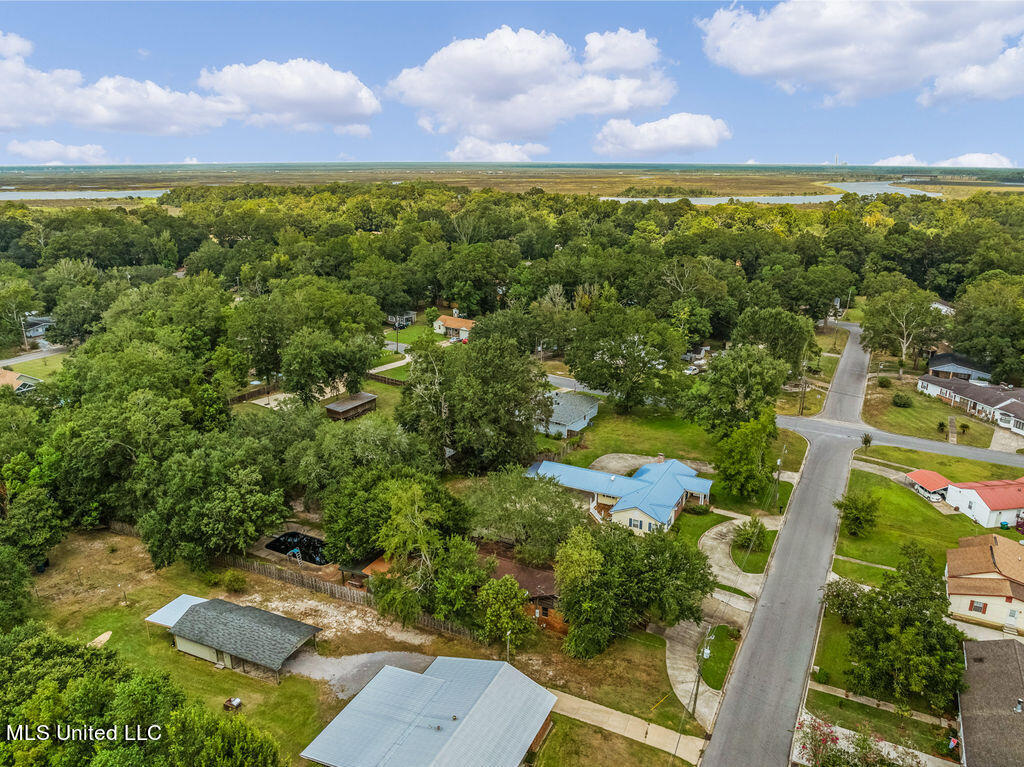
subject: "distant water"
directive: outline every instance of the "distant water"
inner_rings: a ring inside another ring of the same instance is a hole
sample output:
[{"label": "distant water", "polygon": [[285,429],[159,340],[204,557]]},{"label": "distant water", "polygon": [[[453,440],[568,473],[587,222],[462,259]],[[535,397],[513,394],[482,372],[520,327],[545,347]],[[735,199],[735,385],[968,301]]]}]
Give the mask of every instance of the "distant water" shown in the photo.
[{"label": "distant water", "polygon": [[168,191],[167,189],[144,189],[142,190],[84,190],[62,191],[35,191],[31,190],[19,191],[0,191],[0,201],[11,200],[55,200],[78,199],[102,199],[135,197],[144,198],[156,198]]},{"label": "distant water", "polygon": [[[842,198],[842,194],[821,194],[819,195],[775,195],[719,197],[694,197],[684,198],[696,205],[717,205],[727,203],[731,200],[742,202],[755,202],[769,204],[805,204],[827,202],[837,202]],[[897,186],[890,182],[870,181],[872,182],[855,182],[831,183],[827,185],[860,195],[871,195],[889,193],[898,193],[906,195],[925,195],[931,197],[940,197],[940,193],[920,190]],[[663,203],[675,202],[683,198],[665,198],[661,197],[641,198],[603,197],[602,199],[622,202],[641,201],[657,201]]]}]

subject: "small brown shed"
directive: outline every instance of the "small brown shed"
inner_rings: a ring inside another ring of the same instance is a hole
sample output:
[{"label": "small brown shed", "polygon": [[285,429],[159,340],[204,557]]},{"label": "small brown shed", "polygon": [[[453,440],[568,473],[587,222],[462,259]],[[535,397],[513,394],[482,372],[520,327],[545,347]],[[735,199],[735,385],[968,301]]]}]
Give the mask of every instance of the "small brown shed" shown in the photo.
[{"label": "small brown shed", "polygon": [[366,392],[361,392],[333,402],[325,407],[328,417],[334,420],[348,421],[376,410],[377,395]]}]

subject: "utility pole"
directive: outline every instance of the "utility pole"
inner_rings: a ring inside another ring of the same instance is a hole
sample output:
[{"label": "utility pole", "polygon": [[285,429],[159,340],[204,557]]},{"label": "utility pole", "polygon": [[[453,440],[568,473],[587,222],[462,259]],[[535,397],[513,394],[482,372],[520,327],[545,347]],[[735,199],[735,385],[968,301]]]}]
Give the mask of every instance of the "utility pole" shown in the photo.
[{"label": "utility pole", "polygon": [[704,661],[710,657],[710,650],[707,644],[710,634],[711,627],[706,630],[705,636],[701,643],[698,653],[698,662],[695,686],[690,709],[692,714],[696,715],[696,709],[700,684],[702,676],[702,669]]}]

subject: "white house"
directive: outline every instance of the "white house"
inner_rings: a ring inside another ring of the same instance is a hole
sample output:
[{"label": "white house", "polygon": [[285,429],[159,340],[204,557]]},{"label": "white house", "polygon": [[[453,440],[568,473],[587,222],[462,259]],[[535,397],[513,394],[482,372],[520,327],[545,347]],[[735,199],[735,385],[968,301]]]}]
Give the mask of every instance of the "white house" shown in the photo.
[{"label": "white house", "polygon": [[1024,634],[1024,546],[1000,535],[986,534],[959,539],[959,548],[947,550],[946,576],[951,615],[958,619],[1003,630],[1009,633]]},{"label": "white house", "polygon": [[972,381],[959,377],[941,377],[928,374],[920,377],[917,384],[918,391],[928,396],[936,397],[981,419],[993,421],[1000,426],[1018,434],[1024,435],[1024,390],[1002,385],[992,385],[978,379]]},{"label": "white house", "polygon": [[460,340],[467,340],[471,330],[475,324],[474,321],[463,318],[455,317],[448,315],[441,315],[433,323],[434,332],[452,338],[457,338]]},{"label": "white house", "polygon": [[1020,517],[1024,517],[1024,477],[1015,480],[998,480],[949,484],[946,490],[946,501],[957,510],[973,519],[984,527],[997,527],[1004,522],[1014,527]]},{"label": "white house", "polygon": [[987,366],[977,363],[968,357],[954,352],[935,354],[929,359],[927,367],[930,375],[946,378],[959,378],[972,381],[981,380],[991,380],[990,370]]}]

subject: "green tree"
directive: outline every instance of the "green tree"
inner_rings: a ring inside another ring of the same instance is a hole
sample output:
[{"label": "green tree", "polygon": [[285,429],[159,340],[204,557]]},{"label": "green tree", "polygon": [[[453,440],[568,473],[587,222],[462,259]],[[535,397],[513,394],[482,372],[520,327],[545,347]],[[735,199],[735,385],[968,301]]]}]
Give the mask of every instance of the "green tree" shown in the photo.
[{"label": "green tree", "polygon": [[740,524],[735,530],[733,537],[733,545],[751,552],[766,550],[768,541],[767,528],[760,519],[753,517]]},{"label": "green tree", "polygon": [[1016,384],[1024,380],[1024,277],[1009,275],[1003,272],[990,272],[980,276],[968,284],[958,299],[949,339],[958,351],[980,362],[992,366],[993,380],[1005,380]]},{"label": "green tree", "polygon": [[16,342],[21,343],[23,349],[29,350],[28,341],[24,331],[24,321],[27,314],[42,308],[42,303],[36,299],[36,292],[29,281],[23,278],[4,278],[0,274],[0,344],[7,346]]},{"label": "green tree", "polygon": [[902,366],[912,348],[930,340],[943,326],[944,318],[940,310],[932,306],[937,299],[935,294],[915,288],[902,288],[894,292],[881,294],[868,300],[864,308],[862,343],[870,349],[887,349],[899,355],[901,361],[900,374],[902,379]]},{"label": "green tree", "polygon": [[942,575],[930,557],[919,544],[911,543],[903,547],[901,559],[895,572],[884,574],[881,587],[865,593],[857,626],[850,632],[848,655],[853,667],[846,673],[852,690],[861,694],[890,696],[902,705],[915,696],[923,696],[938,710],[948,710],[957,694],[963,687],[964,662],[961,646],[964,635],[946,620],[949,604]]},{"label": "green tree", "polygon": [[676,402],[684,349],[682,337],[675,328],[660,320],[648,309],[621,305],[613,291],[599,296],[593,310],[578,323],[565,356],[566,363],[577,380],[589,387],[608,392],[609,400],[623,413],[645,403]]},{"label": "green tree", "polygon": [[33,565],[40,564],[45,560],[50,549],[62,540],[68,528],[67,522],[63,518],[57,505],[49,496],[45,488],[31,485],[20,490],[10,501],[7,514],[2,520],[0,527],[0,545],[6,545],[18,550],[27,564]]},{"label": "green tree", "polygon": [[518,650],[536,629],[536,624],[527,616],[525,609],[529,599],[528,594],[511,575],[506,575],[500,579],[490,579],[480,588],[477,598],[478,608],[481,614],[479,634],[481,641],[488,643],[506,643],[511,651]]},{"label": "green tree", "polygon": [[26,618],[31,600],[29,589],[31,581],[29,571],[23,558],[15,548],[0,544],[0,632],[7,632]]},{"label": "green tree", "polygon": [[475,617],[477,590],[487,582],[490,570],[494,567],[493,559],[485,564],[481,563],[476,546],[462,536],[451,536],[445,540],[437,558],[433,589],[433,613],[436,618],[471,624]]},{"label": "green tree", "polygon": [[847,493],[843,498],[835,501],[834,506],[840,511],[843,528],[850,536],[859,537],[869,534],[875,528],[879,505],[879,499],[868,492],[853,491]]},{"label": "green tree", "polygon": [[714,453],[714,466],[717,472],[717,478],[730,492],[751,500],[758,499],[771,483],[773,467],[770,461],[771,443],[778,434],[772,411],[765,410],[758,419],[741,424],[719,442]]},{"label": "green tree", "polygon": [[573,528],[586,523],[586,512],[569,492],[549,478],[525,476],[521,466],[509,466],[488,475],[486,483],[476,486],[467,497],[467,502],[473,510],[473,526],[475,535],[486,540],[500,541],[513,545],[517,558],[532,566],[547,564],[553,560],[558,546]]},{"label": "green tree", "polygon": [[740,345],[712,359],[705,374],[699,377],[684,399],[684,411],[707,431],[721,438],[743,423],[757,421],[767,411],[772,410],[788,371],[787,364],[773,357],[765,350],[755,346]]},{"label": "green tree", "polygon": [[779,307],[765,308],[749,307],[741,314],[733,331],[732,339],[734,344],[746,344],[761,345],[773,356],[788,363],[791,371],[799,371],[807,350],[814,345],[814,325],[810,319],[793,313]]},{"label": "green tree", "polygon": [[432,448],[439,461],[467,470],[482,470],[514,462],[527,462],[536,452],[534,425],[550,416],[551,402],[546,395],[547,383],[539,364],[529,356],[521,353],[510,339],[495,337],[472,343],[445,348],[421,337],[413,345],[413,363],[396,412],[397,419],[403,427],[420,435]]}]

